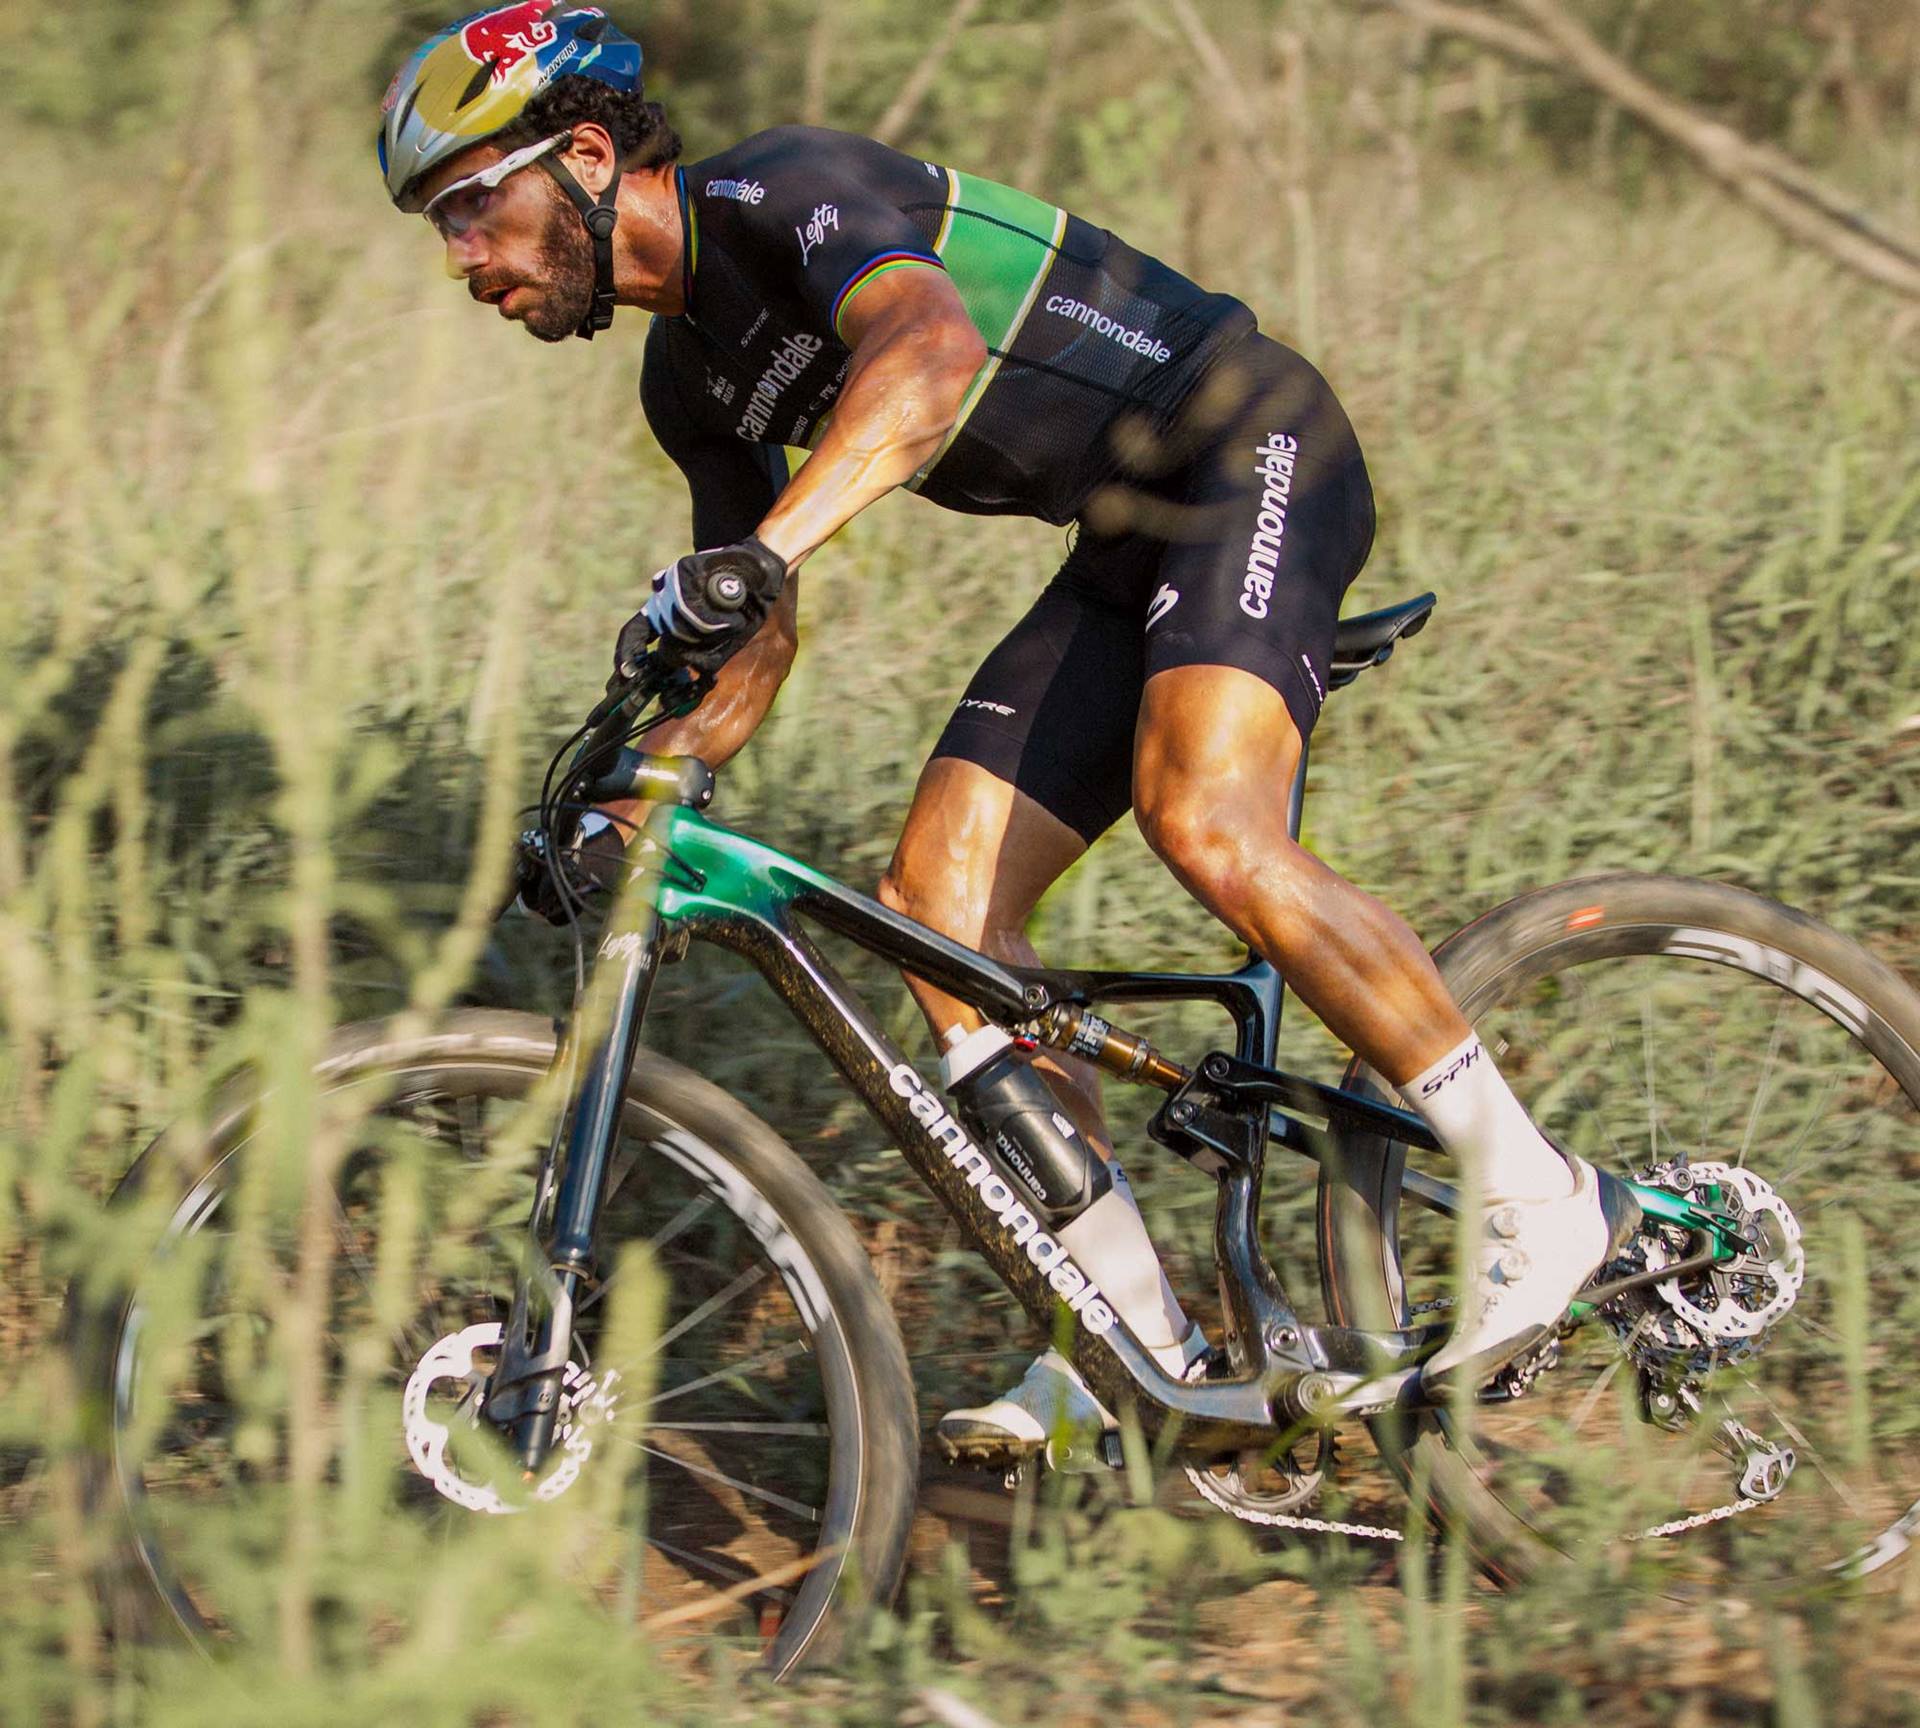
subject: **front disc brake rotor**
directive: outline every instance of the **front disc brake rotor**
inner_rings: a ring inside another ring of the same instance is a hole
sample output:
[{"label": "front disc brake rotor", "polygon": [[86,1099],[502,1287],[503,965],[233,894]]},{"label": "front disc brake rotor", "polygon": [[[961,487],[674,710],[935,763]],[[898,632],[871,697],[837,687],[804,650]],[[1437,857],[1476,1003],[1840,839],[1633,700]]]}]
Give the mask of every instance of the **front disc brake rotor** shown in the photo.
[{"label": "front disc brake rotor", "polygon": [[[462,1475],[447,1455],[452,1429],[428,1410],[434,1387],[447,1380],[465,1383],[455,1402],[469,1432],[481,1430],[487,1373],[475,1365],[476,1352],[498,1349],[503,1336],[502,1324],[480,1323],[443,1338],[427,1350],[407,1382],[402,1404],[405,1441],[416,1468],[442,1496],[471,1511],[500,1515],[524,1511],[526,1502],[506,1499],[490,1482],[475,1482]],[[595,1431],[609,1422],[617,1407],[619,1374],[614,1369],[597,1378],[570,1360],[563,1373],[560,1412],[554,1439],[557,1461],[527,1492],[531,1501],[554,1501],[572,1485],[593,1448]]]}]

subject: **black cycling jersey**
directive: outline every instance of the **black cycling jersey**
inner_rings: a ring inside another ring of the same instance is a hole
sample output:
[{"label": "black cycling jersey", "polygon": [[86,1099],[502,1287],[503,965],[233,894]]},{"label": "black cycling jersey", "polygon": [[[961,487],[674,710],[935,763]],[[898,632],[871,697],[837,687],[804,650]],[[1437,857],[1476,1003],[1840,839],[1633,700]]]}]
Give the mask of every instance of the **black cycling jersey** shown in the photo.
[{"label": "black cycling jersey", "polygon": [[1366,558],[1373,531],[1372,493],[1358,442],[1333,392],[1303,357],[1255,332],[1252,314],[1066,212],[1025,194],[840,133],[781,127],[680,172],[688,312],[653,322],[641,388],[651,426],[691,483],[696,546],[717,547],[753,534],[787,480],[785,449],[816,444],[839,398],[851,357],[841,333],[846,308],[878,276],[902,268],[944,268],[989,349],[951,436],[911,484],[934,502],[973,513],[1019,513],[1082,526],[1065,568],[983,664],[935,748],[1009,782],[1090,842],[1129,806],[1136,715],[1149,678],[1196,664],[1248,672],[1280,693],[1302,738],[1311,732],[1326,690],[1340,599]]},{"label": "black cycling jersey", "polygon": [[1211,294],[1105,231],[1037,198],[851,135],[807,127],[775,127],[680,172],[687,312],[652,324],[642,382],[643,403],[656,436],[688,476],[694,494],[696,544],[714,546],[751,534],[787,477],[780,446],[811,447],[829,421],[851,358],[840,327],[846,309],[877,277],[899,268],[944,268],[989,350],[945,445],[909,485],[936,503],[972,513],[1020,513],[1061,524],[1076,517],[1095,488],[1121,468],[1113,437],[1124,418],[1141,432],[1163,431],[1220,354],[1255,328],[1253,314],[1235,298]]}]

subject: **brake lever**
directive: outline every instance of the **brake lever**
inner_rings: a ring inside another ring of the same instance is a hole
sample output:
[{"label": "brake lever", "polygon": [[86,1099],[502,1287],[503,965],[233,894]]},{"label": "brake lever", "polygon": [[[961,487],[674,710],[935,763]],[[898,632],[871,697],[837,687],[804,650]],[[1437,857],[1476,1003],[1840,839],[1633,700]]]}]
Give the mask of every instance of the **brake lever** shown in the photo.
[{"label": "brake lever", "polygon": [[706,668],[683,664],[675,667],[669,675],[669,681],[659,692],[666,718],[682,718],[696,710],[715,686],[715,674]]}]

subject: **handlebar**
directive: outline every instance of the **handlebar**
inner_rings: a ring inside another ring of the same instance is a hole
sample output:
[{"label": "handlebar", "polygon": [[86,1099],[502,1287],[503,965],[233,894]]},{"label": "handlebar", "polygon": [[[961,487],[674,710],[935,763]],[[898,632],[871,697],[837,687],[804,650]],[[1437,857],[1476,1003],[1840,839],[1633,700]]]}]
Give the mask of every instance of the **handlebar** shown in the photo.
[{"label": "handlebar", "polygon": [[714,773],[696,758],[653,756],[628,747],[625,739],[649,706],[658,699],[666,717],[690,713],[713,687],[712,674],[683,665],[657,645],[643,660],[634,677],[609,692],[586,717],[583,740],[573,756],[573,772],[586,771],[576,786],[590,803],[636,797],[703,808],[712,800]]},{"label": "handlebar", "polygon": [[713,771],[699,758],[653,756],[622,746],[608,768],[584,784],[584,794],[593,803],[632,798],[655,802],[671,802],[703,810],[711,801],[716,783]]}]

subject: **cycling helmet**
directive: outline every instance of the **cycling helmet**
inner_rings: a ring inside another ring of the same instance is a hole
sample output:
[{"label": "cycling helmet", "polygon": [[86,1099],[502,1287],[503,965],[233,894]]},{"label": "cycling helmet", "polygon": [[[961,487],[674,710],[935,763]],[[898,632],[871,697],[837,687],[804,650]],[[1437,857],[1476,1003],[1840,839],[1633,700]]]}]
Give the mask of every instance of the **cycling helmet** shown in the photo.
[{"label": "cycling helmet", "polygon": [[[557,0],[525,0],[472,14],[445,27],[415,50],[394,77],[385,98],[377,152],[388,191],[398,208],[421,209],[415,190],[422,177],[443,161],[512,125],[536,96],[562,77],[588,76],[623,92],[641,95],[643,54],[640,45],[616,28],[599,7],[560,5]],[[612,321],[612,248],[619,169],[597,203],[552,155],[540,162],[578,209],[595,245],[597,282],[594,306],[578,333],[589,338]]]}]

